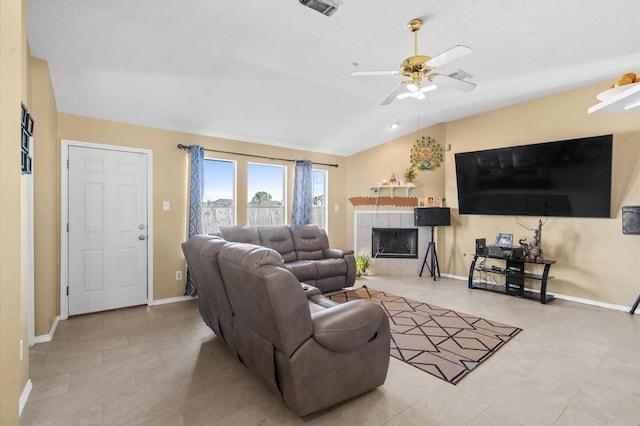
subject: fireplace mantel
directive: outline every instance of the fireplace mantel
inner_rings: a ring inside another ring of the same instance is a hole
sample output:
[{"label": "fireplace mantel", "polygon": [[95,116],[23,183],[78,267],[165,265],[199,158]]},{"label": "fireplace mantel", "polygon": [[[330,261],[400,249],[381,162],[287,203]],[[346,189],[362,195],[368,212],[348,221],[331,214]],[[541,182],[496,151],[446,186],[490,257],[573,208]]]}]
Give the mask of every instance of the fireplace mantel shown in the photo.
[{"label": "fireplace mantel", "polygon": [[387,206],[408,207],[412,208],[418,206],[418,197],[385,196],[358,196],[349,198],[352,205],[356,207],[361,206]]}]

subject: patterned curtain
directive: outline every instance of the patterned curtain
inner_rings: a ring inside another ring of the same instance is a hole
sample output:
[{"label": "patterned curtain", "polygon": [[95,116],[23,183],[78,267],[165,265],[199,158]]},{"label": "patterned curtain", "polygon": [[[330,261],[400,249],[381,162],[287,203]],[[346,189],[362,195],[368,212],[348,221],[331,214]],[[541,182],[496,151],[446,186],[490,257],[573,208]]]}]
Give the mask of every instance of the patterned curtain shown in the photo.
[{"label": "patterned curtain", "polygon": [[[202,205],[204,184],[203,177],[204,149],[201,146],[193,145],[188,148],[191,155],[190,178],[190,197],[189,222],[188,237],[203,233],[203,226]],[[193,284],[192,278],[189,270],[187,269],[185,295],[194,297],[197,296],[197,290]]]},{"label": "patterned curtain", "polygon": [[311,224],[313,221],[313,186],[312,162],[308,160],[296,160],[295,165],[294,191],[293,198],[292,224]]}]

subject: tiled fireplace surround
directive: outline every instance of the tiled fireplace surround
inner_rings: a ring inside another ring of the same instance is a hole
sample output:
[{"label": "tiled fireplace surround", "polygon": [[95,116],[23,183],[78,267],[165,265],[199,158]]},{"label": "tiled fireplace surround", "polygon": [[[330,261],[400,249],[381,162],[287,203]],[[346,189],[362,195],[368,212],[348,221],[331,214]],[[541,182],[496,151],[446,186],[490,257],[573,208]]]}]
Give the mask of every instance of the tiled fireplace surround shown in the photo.
[{"label": "tiled fireplace surround", "polygon": [[[409,210],[357,210],[354,214],[354,245],[356,255],[363,253],[371,255],[371,236],[373,228],[414,228],[413,208]],[[418,227],[418,259],[388,258],[372,258],[370,273],[377,275],[407,275],[414,276],[419,274],[426,251],[431,238],[430,227]],[[429,276],[429,271],[425,265],[423,276]]]}]

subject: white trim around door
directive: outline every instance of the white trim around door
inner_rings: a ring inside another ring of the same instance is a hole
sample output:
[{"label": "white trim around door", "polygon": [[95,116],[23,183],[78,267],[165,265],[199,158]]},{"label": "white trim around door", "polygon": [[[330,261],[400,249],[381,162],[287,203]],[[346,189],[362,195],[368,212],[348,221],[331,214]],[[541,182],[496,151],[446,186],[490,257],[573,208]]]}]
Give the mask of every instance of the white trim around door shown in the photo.
[{"label": "white trim around door", "polygon": [[153,151],[147,149],[92,143],[62,139],[61,144],[61,196],[60,213],[61,256],[60,279],[60,319],[64,320],[68,318],[69,307],[67,291],[69,279],[68,260],[68,253],[69,245],[67,228],[69,215],[68,206],[69,199],[68,186],[68,165],[69,147],[73,146],[98,149],[129,152],[145,154],[147,159],[147,238],[148,242],[147,257],[147,302],[149,306],[153,305],[153,189]]}]

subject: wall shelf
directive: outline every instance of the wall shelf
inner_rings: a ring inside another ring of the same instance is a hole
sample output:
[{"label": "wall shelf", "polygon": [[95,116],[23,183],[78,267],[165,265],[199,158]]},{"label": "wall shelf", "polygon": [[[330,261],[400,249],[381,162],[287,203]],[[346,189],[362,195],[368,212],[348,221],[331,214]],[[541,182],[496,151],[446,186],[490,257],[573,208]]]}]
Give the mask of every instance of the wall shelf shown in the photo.
[{"label": "wall shelf", "polygon": [[413,208],[417,206],[418,198],[416,197],[401,197],[379,196],[373,197],[357,196],[349,198],[349,200],[353,206],[388,206],[405,207],[409,207]]},{"label": "wall shelf", "polygon": [[640,83],[629,85],[630,87],[587,109],[589,114],[596,113],[634,112],[640,112]]},{"label": "wall shelf", "polygon": [[390,196],[393,197],[394,195],[394,189],[404,189],[405,191],[405,196],[409,197],[409,190],[416,187],[416,185],[411,183],[407,184],[399,185],[376,185],[370,188],[375,192],[378,193],[383,189],[390,189]]}]

